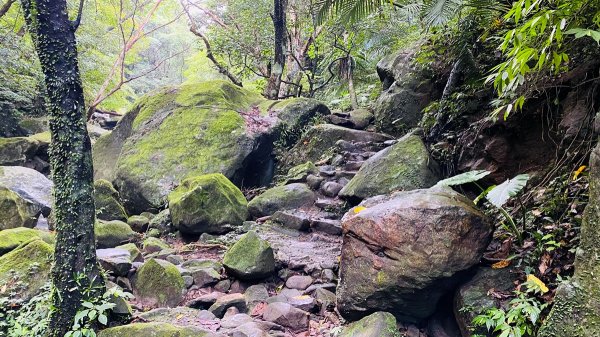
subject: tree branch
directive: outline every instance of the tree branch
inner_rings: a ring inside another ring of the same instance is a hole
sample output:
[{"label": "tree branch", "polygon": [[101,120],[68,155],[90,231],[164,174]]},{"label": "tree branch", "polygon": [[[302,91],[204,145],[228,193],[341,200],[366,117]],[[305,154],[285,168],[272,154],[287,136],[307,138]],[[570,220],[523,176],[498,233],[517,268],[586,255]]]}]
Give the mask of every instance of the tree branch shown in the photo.
[{"label": "tree branch", "polygon": [[70,22],[72,31],[76,31],[77,30],[81,22],[84,4],[85,0],[80,0],[77,16],[75,20]]},{"label": "tree branch", "polygon": [[17,1],[15,0],[8,0],[7,2],[3,4],[0,8],[0,18],[6,14],[10,9],[12,5]]}]

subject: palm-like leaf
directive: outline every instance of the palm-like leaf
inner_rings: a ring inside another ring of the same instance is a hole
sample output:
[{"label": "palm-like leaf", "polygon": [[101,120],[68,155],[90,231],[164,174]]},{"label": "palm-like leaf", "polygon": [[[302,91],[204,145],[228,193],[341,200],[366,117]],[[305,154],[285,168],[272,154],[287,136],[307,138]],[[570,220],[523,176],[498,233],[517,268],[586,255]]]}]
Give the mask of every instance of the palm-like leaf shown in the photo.
[{"label": "palm-like leaf", "polygon": [[356,22],[367,17],[369,15],[373,13],[386,3],[391,4],[392,0],[318,0],[316,3],[320,10],[316,20],[320,23],[324,22],[328,17],[335,15],[339,16],[345,20],[352,22]]},{"label": "palm-like leaf", "polygon": [[443,180],[437,183],[437,185],[442,186],[454,186],[461,185],[469,183],[476,182],[491,174],[491,172],[483,170],[476,170],[457,175]]}]

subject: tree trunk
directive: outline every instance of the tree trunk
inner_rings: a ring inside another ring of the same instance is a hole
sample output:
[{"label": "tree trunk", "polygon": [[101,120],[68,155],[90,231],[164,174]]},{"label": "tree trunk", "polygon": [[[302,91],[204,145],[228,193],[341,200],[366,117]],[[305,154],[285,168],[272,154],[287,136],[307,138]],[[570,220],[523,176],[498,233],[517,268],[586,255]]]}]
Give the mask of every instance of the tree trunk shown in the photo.
[{"label": "tree trunk", "polygon": [[356,90],[355,89],[353,77],[354,65],[354,61],[351,56],[348,56],[349,59],[348,64],[349,67],[347,76],[350,100],[351,100],[352,109],[355,110],[359,109],[359,107]]},{"label": "tree trunk", "polygon": [[[57,234],[55,250],[55,262],[52,273],[52,279],[55,290],[53,298],[54,309],[49,328],[50,337],[62,337],[72,326],[75,314],[81,307],[82,300],[87,300],[103,291],[103,283],[97,262],[94,232],[95,210],[93,195],[93,172],[90,140],[87,133],[84,97],[78,64],[74,25],[68,19],[66,0],[21,0],[28,29],[33,39],[35,47],[41,63],[47,89],[48,109],[51,115],[50,126],[52,141],[50,152],[51,167],[54,184],[54,212]],[[92,292],[84,295],[84,291],[92,289]]]},{"label": "tree trunk", "polygon": [[287,0],[274,0],[274,12],[272,17],[275,30],[275,39],[274,50],[275,52],[273,65],[272,65],[269,79],[265,91],[265,96],[270,99],[276,99],[278,98],[281,85],[281,81],[286,59],[285,55],[286,45],[287,22],[286,18]]}]

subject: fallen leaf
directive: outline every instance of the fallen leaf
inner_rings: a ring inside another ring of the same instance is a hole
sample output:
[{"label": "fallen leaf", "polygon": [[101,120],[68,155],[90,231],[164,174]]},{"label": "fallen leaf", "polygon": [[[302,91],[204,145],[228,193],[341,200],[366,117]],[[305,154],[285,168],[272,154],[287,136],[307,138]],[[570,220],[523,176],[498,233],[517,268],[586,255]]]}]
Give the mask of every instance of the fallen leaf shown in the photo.
[{"label": "fallen leaf", "polygon": [[356,207],[354,209],[354,213],[357,214],[367,209],[368,208],[361,206]]},{"label": "fallen leaf", "polygon": [[494,269],[502,269],[508,267],[510,264],[511,263],[510,260],[503,260],[493,264],[491,267]]},{"label": "fallen leaf", "polygon": [[548,269],[552,262],[552,258],[549,253],[544,253],[542,257],[541,256],[541,261],[539,266],[538,269],[540,271],[541,275],[544,275]]},{"label": "fallen leaf", "polygon": [[586,170],[587,166],[583,165],[579,167],[579,169],[574,172],[573,178],[574,182],[579,176],[583,172]]}]

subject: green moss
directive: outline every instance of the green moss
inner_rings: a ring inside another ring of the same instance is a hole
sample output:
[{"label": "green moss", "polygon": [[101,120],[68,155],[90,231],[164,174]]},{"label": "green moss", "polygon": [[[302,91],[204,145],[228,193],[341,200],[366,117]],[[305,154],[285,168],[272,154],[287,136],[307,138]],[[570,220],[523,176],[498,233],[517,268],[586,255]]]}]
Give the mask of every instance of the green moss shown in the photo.
[{"label": "green moss", "polygon": [[145,252],[149,253],[158,252],[164,249],[169,249],[170,247],[167,243],[162,240],[158,238],[151,237],[146,239],[145,239],[142,244],[142,250]]},{"label": "green moss", "polygon": [[122,245],[115,247],[115,248],[127,250],[130,253],[132,262],[133,261],[143,261],[142,253],[138,247],[133,243],[127,243],[129,244]]},{"label": "green moss", "polygon": [[173,223],[180,231],[191,234],[212,233],[223,233],[229,229],[222,226],[229,224],[239,226],[248,218],[247,200],[239,189],[223,175],[219,173],[199,176],[184,180],[181,185],[168,195],[169,206]]},{"label": "green moss", "polygon": [[193,327],[180,327],[165,323],[137,323],[133,324],[127,325],[107,329],[99,332],[97,337],[178,337],[206,337],[213,336],[213,333]]},{"label": "green moss", "polygon": [[285,185],[291,183],[305,181],[309,174],[318,174],[319,170],[313,162],[309,161],[308,162],[296,166],[291,168],[288,172],[284,178],[283,184]]},{"label": "green moss", "polygon": [[16,137],[12,138],[0,138],[0,165],[24,165],[29,159],[33,158],[39,147],[39,142],[29,137]]},{"label": "green moss", "polygon": [[33,239],[41,239],[52,246],[55,242],[54,236],[51,233],[33,229],[21,227],[18,228],[10,229],[0,231],[0,256],[16,248],[20,245]]},{"label": "green moss", "polygon": [[252,200],[248,204],[248,208],[253,217],[260,217],[274,214],[277,211],[297,208],[314,203],[316,197],[314,193],[307,185],[296,183],[283,186],[277,186],[266,191]]},{"label": "green moss", "polygon": [[0,256],[0,288],[6,294],[14,294],[17,299],[26,301],[35,295],[48,280],[49,275],[52,263],[53,247],[39,239],[32,239],[19,247],[4,255]]},{"label": "green moss", "polygon": [[239,239],[225,254],[223,260],[223,264],[229,273],[243,280],[251,280],[260,279],[269,276],[274,270],[274,253],[268,242],[260,238],[254,231],[250,231]]},{"label": "green moss", "polygon": [[29,138],[40,143],[45,144],[50,144],[51,142],[51,135],[50,131],[46,131],[46,132],[39,133],[29,136]]},{"label": "green moss", "polygon": [[109,221],[116,220],[125,221],[128,219],[127,214],[120,200],[119,194],[110,182],[103,179],[99,179],[94,182],[94,197],[95,201],[97,218],[103,220]]},{"label": "green moss", "polygon": [[126,222],[116,221],[97,221],[94,230],[97,242],[98,248],[112,248],[136,238],[136,234]]},{"label": "green moss", "polygon": [[345,328],[339,337],[352,337],[356,336],[365,337],[401,337],[396,325],[396,319],[392,314],[385,312],[376,312],[366,317],[359,321],[352,323]]},{"label": "green moss", "polygon": [[166,306],[172,307],[177,305],[182,299],[182,292],[185,288],[183,279],[179,271],[175,265],[163,260],[150,259],[139,269],[135,277],[134,286],[134,292],[137,298],[143,302],[151,305]]},{"label": "green moss", "polygon": [[3,186],[0,186],[0,230],[23,227],[33,228],[37,222],[38,214],[35,206],[29,202],[20,197],[18,194]]}]

